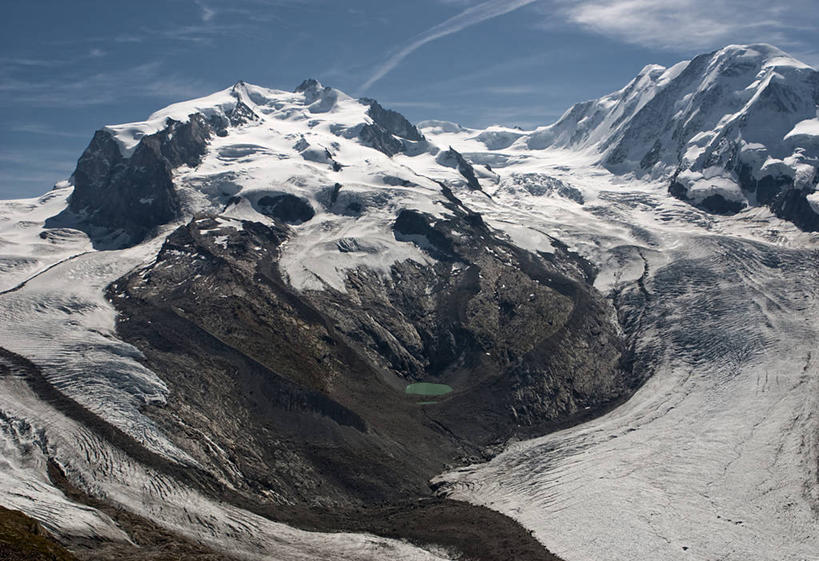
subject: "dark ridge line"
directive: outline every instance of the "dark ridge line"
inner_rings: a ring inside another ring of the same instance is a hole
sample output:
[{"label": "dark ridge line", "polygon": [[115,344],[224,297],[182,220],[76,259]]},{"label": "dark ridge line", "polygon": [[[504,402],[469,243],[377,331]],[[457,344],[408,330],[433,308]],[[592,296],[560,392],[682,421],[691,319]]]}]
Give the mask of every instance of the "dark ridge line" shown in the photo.
[{"label": "dark ridge line", "polygon": [[1,296],[18,291],[27,285],[26,284],[53,269],[53,268],[87,254],[92,253],[92,251],[88,251],[70,256],[55,263],[38,272],[24,280],[17,285],[9,289],[0,292],[0,296]]},{"label": "dark ridge line", "polygon": [[[24,357],[0,346],[0,361],[11,363],[11,367],[0,363],[0,375],[11,375],[15,368],[21,370],[28,385],[37,397],[86,427],[136,460],[204,492],[210,499],[221,500],[269,520],[286,524],[306,531],[368,533],[391,539],[406,540],[423,549],[443,544],[466,554],[468,558],[486,561],[506,561],[513,548],[523,549],[523,556],[515,557],[520,561],[560,561],[522,525],[503,514],[484,507],[441,497],[425,497],[399,504],[369,505],[351,512],[324,512],[304,507],[287,507],[259,504],[228,489],[197,468],[173,463],[146,448],[125,433],[63,394],[45,379],[39,367]],[[57,486],[86,506],[122,509],[90,496],[83,492],[72,492],[73,486],[50,457],[49,475]],[[487,526],[497,527],[501,522],[507,535],[499,544],[480,543]],[[190,470],[201,477],[204,481],[187,474]],[[212,483],[215,487],[208,490],[204,483]],[[490,552],[484,548],[502,548]],[[517,533],[513,544],[508,541]],[[454,525],[457,533],[451,533]]]},{"label": "dark ridge line", "polygon": [[[44,377],[41,368],[28,359],[0,346],[0,359],[4,359],[23,372],[25,380],[32,391],[39,399],[55,408],[56,410],[89,429],[99,437],[137,461],[164,474],[177,479],[201,491],[217,491],[221,486],[209,474],[194,466],[174,462],[149,449],[132,437],[63,393]],[[190,476],[191,471],[199,475],[201,479]],[[210,483],[212,487],[205,486],[205,482]]]}]

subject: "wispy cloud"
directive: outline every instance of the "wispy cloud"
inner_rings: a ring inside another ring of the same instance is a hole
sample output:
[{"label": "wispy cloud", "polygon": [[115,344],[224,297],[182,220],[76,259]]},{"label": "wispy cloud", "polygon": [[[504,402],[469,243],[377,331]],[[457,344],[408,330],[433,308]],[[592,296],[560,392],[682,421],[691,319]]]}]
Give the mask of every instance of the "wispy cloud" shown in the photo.
[{"label": "wispy cloud", "polygon": [[203,22],[208,22],[212,20],[217,13],[215,9],[205,4],[201,1],[195,1],[196,5],[200,8],[201,12],[201,18]]},{"label": "wispy cloud", "polygon": [[3,150],[0,154],[0,198],[13,198],[25,196],[31,196],[35,193],[41,192],[70,175],[76,164],[77,153],[70,150],[42,148],[36,151],[26,150]]},{"label": "wispy cloud", "polygon": [[34,162],[41,162],[42,166],[41,169],[48,171],[61,168],[67,163],[71,163],[76,161],[76,154],[71,150],[48,148],[39,150],[36,154],[25,150],[4,150],[0,155],[0,162],[7,164],[26,164]]},{"label": "wispy cloud", "polygon": [[7,71],[11,69],[38,69],[68,66],[94,59],[98,59],[105,56],[106,52],[98,48],[93,48],[85,52],[70,57],[68,56],[43,58],[20,56],[10,56],[0,57],[0,72]]},{"label": "wispy cloud", "polygon": [[595,33],[627,43],[660,49],[691,52],[721,47],[729,43],[769,42],[804,55],[806,62],[816,64],[815,44],[805,44],[804,34],[815,37],[815,30],[819,28],[819,12],[816,8],[816,0],[791,0],[785,4],[765,0],[599,0],[490,0],[475,4],[467,0],[438,0],[442,4],[469,6],[456,15],[418,35],[388,56],[361,86],[360,91],[364,92],[394,69],[411,54],[428,43],[531,4],[538,4],[542,17],[538,26],[548,30],[574,25]]},{"label": "wispy cloud", "polygon": [[526,129],[532,129],[560,118],[561,112],[548,105],[528,104],[524,106],[480,106],[473,109],[471,116],[471,125],[481,128],[497,124],[503,124],[507,126],[516,126]]},{"label": "wispy cloud", "polygon": [[46,78],[30,79],[17,77],[0,67],[0,105],[17,105],[22,98],[27,106],[41,107],[57,107],[61,108],[82,107],[118,102],[122,100],[143,97],[167,99],[178,99],[195,97],[216,89],[210,84],[165,71],[160,62],[155,61],[112,71],[79,76],[69,76],[59,74]]},{"label": "wispy cloud", "polygon": [[40,123],[29,123],[25,124],[11,126],[9,129],[11,132],[53,137],[66,138],[88,138],[88,133],[82,133],[60,130],[48,125]]},{"label": "wispy cloud", "polygon": [[498,86],[485,86],[480,89],[484,93],[495,95],[502,95],[506,96],[511,95],[526,95],[531,94],[537,91],[537,88],[531,85],[502,85]]},{"label": "wispy cloud", "polygon": [[387,108],[396,109],[439,109],[443,107],[443,103],[434,101],[394,101],[386,100],[381,104]]},{"label": "wispy cloud", "polygon": [[819,29],[819,11],[814,0],[792,0],[788,2],[771,2],[767,0],[678,0],[671,2],[664,0],[582,0],[576,1],[560,0],[548,12],[553,26],[555,14],[561,19],[581,26],[588,30],[626,42],[654,48],[678,50],[698,50],[714,48],[733,42],[771,42],[783,47],[798,47],[800,43],[793,32]]},{"label": "wispy cloud", "polygon": [[381,64],[364,84],[360,88],[362,93],[396,67],[408,56],[421,47],[440,38],[456,33],[477,24],[511,12],[533,3],[539,0],[490,0],[466,9],[454,16],[418,35],[407,44],[400,48]]}]

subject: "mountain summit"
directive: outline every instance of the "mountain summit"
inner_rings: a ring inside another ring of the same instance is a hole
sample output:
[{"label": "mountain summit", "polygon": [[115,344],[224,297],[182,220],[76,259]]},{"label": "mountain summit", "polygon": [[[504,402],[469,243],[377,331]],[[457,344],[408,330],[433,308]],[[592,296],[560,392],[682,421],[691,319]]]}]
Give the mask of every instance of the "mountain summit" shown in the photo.
[{"label": "mountain summit", "polygon": [[[269,195],[260,170],[271,172],[268,178],[279,186],[272,190],[316,207],[318,192],[343,180],[343,166],[361,166],[366,155],[354,145],[375,149],[389,158],[403,153],[410,168],[427,169],[426,157],[434,156],[438,172],[450,167],[474,190],[481,187],[472,165],[458,153],[444,154],[399,113],[385,109],[372,99],[356,100],[311,78],[289,93],[243,83],[206,97],[170,106],[151,115],[147,121],[107,127],[98,132],[80,160],[73,176],[74,191],[67,215],[52,224],[78,224],[108,244],[136,243],[157,227],[188,214],[222,208],[237,194],[259,210],[258,201]],[[776,214],[809,231],[819,230],[819,195],[814,194],[819,175],[819,72],[770,45],[731,46],[666,68],[649,64],[625,88],[596,100],[576,104],[555,123],[530,132],[493,127],[484,131],[461,131],[460,138],[477,140],[489,151],[536,155],[539,151],[559,149],[588,154],[614,174],[666,181],[670,194],[715,213],[735,213],[746,207],[768,205]],[[291,160],[326,164],[319,188],[316,177],[294,183],[292,177],[278,177],[277,169],[285,170]],[[198,173],[193,171],[204,158],[205,164]]]},{"label": "mountain summit", "polygon": [[748,206],[768,205],[780,216],[807,230],[819,230],[819,198],[814,193],[819,174],[819,72],[771,45],[733,45],[666,68],[656,65],[646,66],[635,79],[618,92],[573,106],[556,123],[520,137],[515,146],[522,151],[558,148],[596,153],[598,162],[614,173],[669,180],[670,194],[718,213],[736,212]]}]

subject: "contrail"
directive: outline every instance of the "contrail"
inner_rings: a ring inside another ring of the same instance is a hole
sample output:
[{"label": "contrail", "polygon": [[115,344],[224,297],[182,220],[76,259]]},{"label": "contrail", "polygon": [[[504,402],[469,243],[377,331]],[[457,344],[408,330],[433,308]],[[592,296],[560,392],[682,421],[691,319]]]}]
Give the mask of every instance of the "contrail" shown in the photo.
[{"label": "contrail", "polygon": [[376,82],[396,67],[405,58],[419,48],[428,43],[448,35],[452,34],[479,23],[506,14],[538,0],[489,0],[478,5],[471,7],[443,22],[420,34],[411,42],[399,50],[378,67],[374,73],[360,88],[362,94]]}]

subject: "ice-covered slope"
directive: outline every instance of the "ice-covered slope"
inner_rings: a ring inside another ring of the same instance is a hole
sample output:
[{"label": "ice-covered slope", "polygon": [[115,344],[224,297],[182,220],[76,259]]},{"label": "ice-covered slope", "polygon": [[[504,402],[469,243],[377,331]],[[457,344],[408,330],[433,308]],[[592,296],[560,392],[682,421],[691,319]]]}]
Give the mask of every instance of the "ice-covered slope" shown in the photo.
[{"label": "ice-covered slope", "polygon": [[[595,286],[609,293],[617,307],[622,327],[633,337],[636,362],[651,370],[653,376],[630,401],[602,418],[538,439],[513,444],[492,461],[449,472],[436,480],[443,494],[497,509],[521,521],[552,551],[568,561],[665,559],[801,561],[814,558],[819,547],[817,505],[817,390],[819,375],[815,355],[817,336],[817,234],[802,233],[761,206],[730,216],[712,215],[666,195],[666,181],[624,178],[593,165],[598,153],[549,148],[534,150],[483,150],[474,131],[422,129],[433,142],[441,134],[472,161],[489,163],[501,180],[487,189],[493,200],[465,194],[464,201],[519,242],[543,246],[547,233],[567,242],[601,268]],[[567,196],[571,187],[582,199]]]},{"label": "ice-covered slope", "polygon": [[[733,213],[747,206],[768,205],[779,215],[808,230],[819,230],[819,218],[810,202],[819,180],[819,146],[816,135],[819,106],[819,72],[771,45],[734,45],[666,68],[649,64],[626,87],[602,98],[574,105],[556,123],[526,133],[512,129],[492,128],[485,131],[452,131],[461,137],[482,143],[486,149],[519,152],[556,148],[582,152],[616,174],[667,180],[672,194],[714,212]],[[439,131],[430,130],[434,137]]]},{"label": "ice-covered slope", "polygon": [[[514,444],[491,462],[448,473],[438,480],[448,495],[500,510],[531,528],[546,546],[566,560],[736,560],[800,561],[814,559],[819,548],[817,461],[819,367],[816,359],[818,258],[816,238],[801,250],[747,240],[750,233],[740,225],[686,210],[657,193],[641,192],[615,185],[593,212],[565,214],[553,206],[527,202],[528,224],[540,230],[560,229],[563,239],[574,237],[576,245],[590,243],[604,267],[598,286],[611,287],[625,326],[634,334],[638,361],[647,361],[654,375],[628,403],[597,420],[532,441]],[[573,227],[555,226],[554,220],[572,221]],[[777,228],[769,216],[755,219]],[[507,220],[514,220],[518,210],[508,210]],[[578,184],[586,183],[572,170]]]},{"label": "ice-covered slope", "polygon": [[[438,131],[424,126],[423,130],[432,141],[441,133],[473,162],[491,162],[500,183],[486,188],[493,200],[466,194],[463,201],[520,242],[543,246],[547,233],[567,242],[601,268],[595,284],[616,302],[622,326],[633,338],[636,362],[652,370],[653,376],[628,403],[599,419],[540,439],[512,444],[495,460],[445,474],[437,480],[444,494],[500,510],[530,527],[544,544],[567,561],[595,559],[813,560],[817,547],[817,389],[819,374],[815,357],[817,334],[817,235],[800,232],[762,206],[731,216],[713,215],[666,196],[664,180],[624,179],[592,165],[594,157],[560,149],[482,151],[472,131]],[[565,194],[569,187],[581,193],[583,204]]]}]

